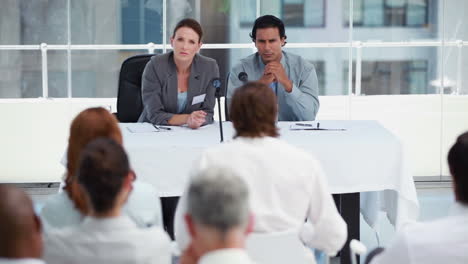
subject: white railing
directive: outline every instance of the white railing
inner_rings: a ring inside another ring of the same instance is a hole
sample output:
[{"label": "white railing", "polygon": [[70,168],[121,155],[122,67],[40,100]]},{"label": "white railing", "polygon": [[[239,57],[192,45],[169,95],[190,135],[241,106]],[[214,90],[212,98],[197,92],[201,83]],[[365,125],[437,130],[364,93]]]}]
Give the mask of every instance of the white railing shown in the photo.
[{"label": "white railing", "polygon": [[[468,41],[457,40],[453,41],[448,41],[436,40],[434,41],[414,41],[392,42],[366,41],[315,43],[288,43],[286,48],[350,48],[349,59],[351,63],[353,51],[356,53],[356,65],[354,94],[351,86],[349,89],[349,95],[361,95],[361,84],[362,48],[388,48],[411,47],[457,47],[457,80],[455,94],[459,94],[462,84],[461,72],[462,66],[462,48],[468,45]],[[67,73],[70,78],[71,75],[71,51],[76,50],[144,50],[151,54],[157,49],[165,51],[172,49],[171,45],[150,43],[146,44],[126,45],[115,44],[101,45],[70,44],[62,45],[48,45],[46,42],[39,45],[0,45],[0,50],[40,50],[42,63],[42,97],[48,98],[48,74],[47,59],[49,50],[64,50],[68,51],[68,60],[69,60]],[[256,49],[253,43],[242,43],[236,44],[230,43],[228,44],[204,44],[201,49],[251,49],[254,53]],[[71,98],[71,82],[69,79],[67,93],[69,98]],[[441,87],[443,87],[444,78],[440,77]],[[440,93],[443,93],[443,89],[440,89]],[[350,72],[349,79],[352,77]],[[349,71],[352,72],[352,67]],[[441,76],[444,76],[442,72]]]}]

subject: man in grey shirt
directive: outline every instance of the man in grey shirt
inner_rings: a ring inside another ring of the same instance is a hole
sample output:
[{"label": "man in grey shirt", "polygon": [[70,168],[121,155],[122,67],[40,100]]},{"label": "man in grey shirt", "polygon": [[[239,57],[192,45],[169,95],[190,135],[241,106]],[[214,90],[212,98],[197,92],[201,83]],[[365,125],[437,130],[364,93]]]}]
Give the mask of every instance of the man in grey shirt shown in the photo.
[{"label": "man in grey shirt", "polygon": [[266,15],[256,19],[252,31],[250,35],[257,49],[256,53],[243,59],[231,70],[229,79],[227,95],[228,105],[235,89],[241,86],[247,79],[250,81],[259,81],[271,87],[277,96],[279,108],[278,117],[278,121],[309,121],[314,120],[319,108],[318,91],[318,84],[317,77],[314,66],[299,56],[288,52],[282,51],[282,47],[286,44],[286,38],[284,25],[282,21],[276,17],[271,15]]}]

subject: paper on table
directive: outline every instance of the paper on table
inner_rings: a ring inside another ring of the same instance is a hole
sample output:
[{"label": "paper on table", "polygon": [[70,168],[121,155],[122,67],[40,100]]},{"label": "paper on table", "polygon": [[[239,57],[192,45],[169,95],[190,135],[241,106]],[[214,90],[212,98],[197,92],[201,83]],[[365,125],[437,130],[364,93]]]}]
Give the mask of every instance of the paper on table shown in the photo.
[{"label": "paper on table", "polygon": [[133,124],[129,124],[126,126],[128,131],[129,131],[132,133],[145,133],[154,132],[158,132],[158,131],[152,124],[148,123],[131,123]]}]

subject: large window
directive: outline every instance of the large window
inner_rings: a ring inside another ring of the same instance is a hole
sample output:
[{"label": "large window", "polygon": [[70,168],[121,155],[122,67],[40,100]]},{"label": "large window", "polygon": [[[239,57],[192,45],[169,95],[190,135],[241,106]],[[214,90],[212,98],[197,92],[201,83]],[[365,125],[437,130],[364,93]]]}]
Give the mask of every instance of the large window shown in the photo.
[{"label": "large window", "polygon": [[[200,21],[204,30],[204,48],[201,53],[217,60],[222,78],[242,58],[256,51],[249,36],[252,24],[258,15],[272,14],[282,18],[286,26],[287,42],[285,50],[293,52],[314,63],[317,71],[321,95],[348,95],[347,60],[359,61],[360,94],[433,94],[443,90],[448,93],[468,93],[465,87],[468,82],[463,74],[468,62],[466,52],[468,33],[463,17],[467,5],[460,1],[450,0],[351,0],[248,0],[230,1],[208,0],[59,0],[37,1],[18,0],[2,2],[0,10],[0,98],[75,97],[116,97],[118,77],[121,62],[131,55],[152,52],[146,45],[149,41],[157,44],[157,53],[170,50],[170,38],[174,26],[182,18],[191,17]],[[349,26],[350,3],[353,3],[353,33]],[[40,43],[47,43],[47,51],[42,53],[39,47]],[[351,82],[356,76],[356,69],[358,65],[354,65]],[[364,45],[349,47],[356,41],[360,41]],[[164,11],[163,2],[167,5]]]}]

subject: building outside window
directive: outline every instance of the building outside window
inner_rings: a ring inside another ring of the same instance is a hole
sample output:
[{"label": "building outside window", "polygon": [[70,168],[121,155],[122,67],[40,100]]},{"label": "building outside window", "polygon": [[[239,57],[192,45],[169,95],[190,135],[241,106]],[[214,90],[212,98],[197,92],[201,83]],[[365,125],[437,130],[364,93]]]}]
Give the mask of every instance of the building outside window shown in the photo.
[{"label": "building outside window", "polygon": [[[379,95],[402,94],[426,94],[431,92],[428,89],[428,80],[429,76],[428,71],[428,62],[425,60],[406,60],[402,61],[362,61],[361,76],[361,95]],[[346,60],[343,67],[343,89],[347,89],[348,63]],[[353,87],[355,87],[355,63],[353,63]]]},{"label": "building outside window", "polygon": [[[428,0],[354,0],[353,5],[353,26],[360,27],[428,27]],[[343,17],[345,26],[349,26],[349,5],[348,1],[343,1]]]}]

